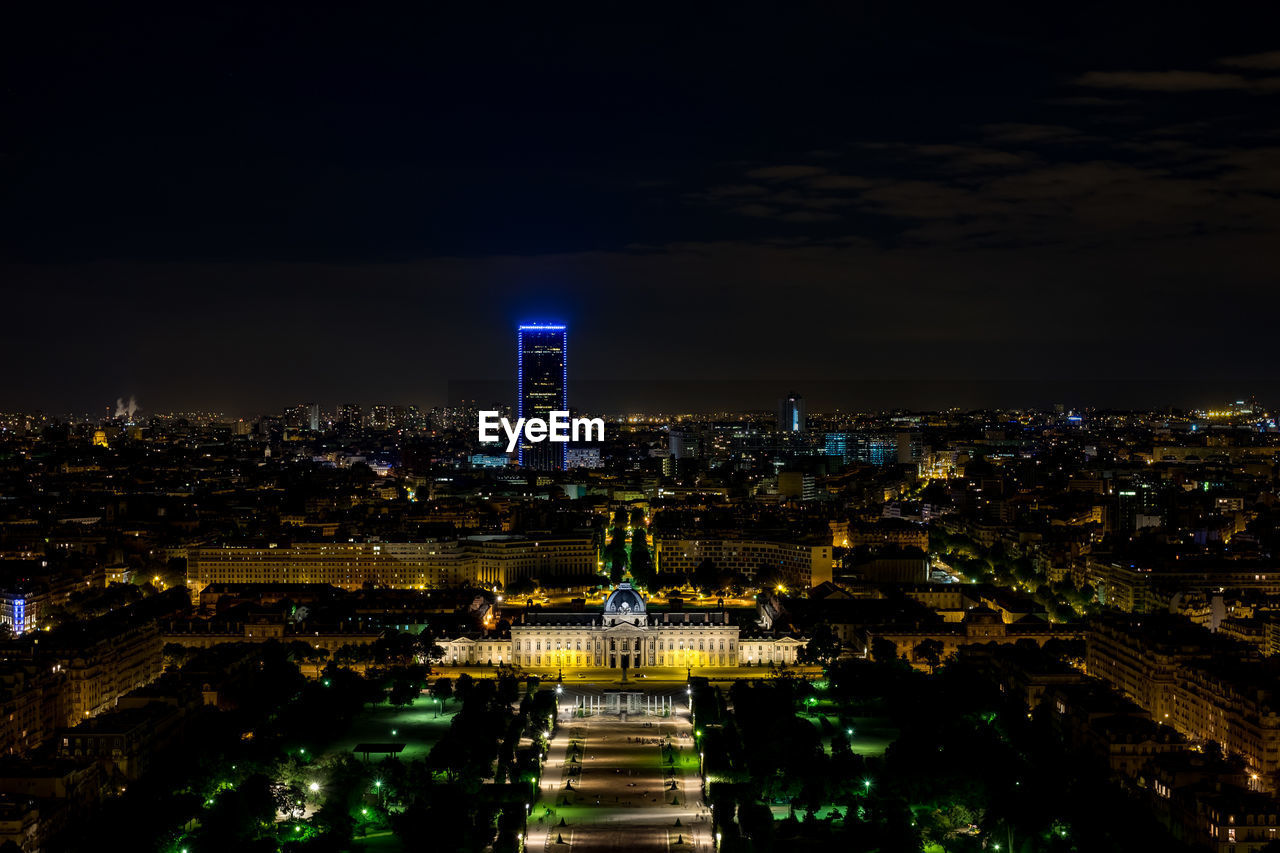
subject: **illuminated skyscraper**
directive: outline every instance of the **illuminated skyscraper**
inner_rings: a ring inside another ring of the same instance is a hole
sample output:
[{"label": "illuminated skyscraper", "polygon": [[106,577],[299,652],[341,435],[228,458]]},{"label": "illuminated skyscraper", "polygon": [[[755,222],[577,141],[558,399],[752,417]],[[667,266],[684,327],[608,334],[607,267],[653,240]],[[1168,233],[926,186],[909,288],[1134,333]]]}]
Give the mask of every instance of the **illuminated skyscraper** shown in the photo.
[{"label": "illuminated skyscraper", "polygon": [[[548,419],[551,411],[568,411],[567,398],[567,334],[565,325],[530,324],[518,326],[518,417]],[[530,443],[522,441],[519,447],[519,464],[538,470],[561,470],[565,468],[567,444],[550,442]]]},{"label": "illuminated skyscraper", "polygon": [[779,401],[778,430],[782,432],[804,432],[806,428],[806,412],[804,399],[798,394],[793,391],[785,398]]}]

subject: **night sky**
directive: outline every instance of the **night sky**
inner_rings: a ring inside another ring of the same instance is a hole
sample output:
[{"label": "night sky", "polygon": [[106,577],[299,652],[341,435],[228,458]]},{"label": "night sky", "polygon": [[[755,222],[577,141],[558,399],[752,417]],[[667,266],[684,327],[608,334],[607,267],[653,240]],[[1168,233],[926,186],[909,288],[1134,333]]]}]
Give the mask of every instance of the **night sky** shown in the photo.
[{"label": "night sky", "polygon": [[133,393],[148,412],[198,407],[248,415],[303,400],[438,404],[473,380],[510,380],[518,321],[566,320],[577,405],[658,408],[710,403],[766,409],[794,386],[811,407],[1206,404],[1250,393],[1280,401],[1274,333],[1280,297],[1280,19],[1274,3],[1110,3],[1100,4],[871,4],[806,14],[796,7],[611,4],[559,12],[557,4],[426,4],[418,17],[370,10],[176,3],[157,8],[27,4],[4,12],[0,216],[4,321],[0,339],[0,411],[96,412]]}]

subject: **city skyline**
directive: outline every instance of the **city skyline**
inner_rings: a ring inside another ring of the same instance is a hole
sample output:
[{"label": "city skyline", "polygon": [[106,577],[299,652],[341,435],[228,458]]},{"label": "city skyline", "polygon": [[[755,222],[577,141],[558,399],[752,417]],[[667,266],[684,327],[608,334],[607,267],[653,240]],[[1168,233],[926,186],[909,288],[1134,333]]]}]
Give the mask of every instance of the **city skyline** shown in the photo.
[{"label": "city skyline", "polygon": [[1280,3],[706,4],[90,4],[11,4],[2,12],[0,187],[0,853],[273,853],[330,852],[923,853],[1280,853],[1280,362],[1273,328],[1280,306]]},{"label": "city skyline", "polygon": [[[627,402],[640,395],[617,394],[617,388],[597,396],[579,390],[584,383],[569,382],[574,400],[591,401],[587,405],[570,404],[572,411],[612,417],[754,417],[771,422],[776,421],[778,389],[816,388],[823,405],[808,409],[810,416],[869,415],[945,412],[1052,412],[1059,408],[1074,412],[1174,413],[1185,416],[1203,415],[1242,401],[1255,399],[1271,407],[1278,394],[1254,393],[1272,386],[1265,382],[1223,386],[1206,380],[1188,392],[1187,383],[1149,383],[1157,388],[1141,395],[1127,395],[1117,387],[1099,394],[1099,382],[1083,386],[1068,382],[1046,388],[1043,383],[1018,383],[1029,389],[1028,394],[1010,396],[1004,383],[954,383],[963,390],[954,394],[935,391],[935,399],[953,399],[950,405],[924,405],[929,396],[920,393],[915,384],[940,384],[882,380],[863,383],[858,390],[841,393],[821,390],[825,383],[743,383],[755,391],[724,395],[724,383],[661,383],[676,388],[667,405],[633,405]],[[422,412],[491,406],[516,408],[518,382],[465,382],[467,388],[482,387],[493,392],[418,401],[392,398],[327,398],[320,402],[281,398],[284,403],[263,408],[195,406],[171,408],[137,407],[137,421],[154,417],[215,416],[228,420],[253,420],[263,417],[287,418],[300,407],[319,406],[318,415],[330,415],[336,424],[347,406],[410,409]],[[0,414],[29,415],[78,422],[123,422],[112,404],[102,406],[99,411],[51,411],[14,407]],[[1223,387],[1234,387],[1243,393],[1224,393]],[[854,405],[840,405],[839,400],[852,400]]]}]

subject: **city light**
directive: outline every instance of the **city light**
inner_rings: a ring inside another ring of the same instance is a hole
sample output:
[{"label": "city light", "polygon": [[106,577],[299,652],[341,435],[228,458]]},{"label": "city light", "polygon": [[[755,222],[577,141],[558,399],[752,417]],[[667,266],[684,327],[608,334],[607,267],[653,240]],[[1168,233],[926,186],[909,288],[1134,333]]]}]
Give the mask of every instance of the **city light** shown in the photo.
[{"label": "city light", "polygon": [[[102,315],[69,379],[28,392],[29,373],[85,346],[61,325],[84,310],[74,281],[64,306],[25,310],[64,270],[25,283],[13,393],[75,402],[84,371],[144,361],[146,380],[209,356],[209,340],[230,340],[250,369],[233,360],[219,381],[197,363],[171,398],[206,392],[236,413],[154,412],[85,399],[84,413],[0,413],[0,675],[11,725],[0,727],[11,789],[65,789],[68,820],[13,801],[13,831],[50,849],[80,849],[130,825],[172,847],[277,847],[321,837],[331,846],[408,846],[446,804],[448,840],[461,849],[590,846],[599,826],[699,851],[801,848],[903,832],[920,849],[1001,850],[1114,829],[1116,841],[1160,848],[1267,845],[1276,806],[1275,627],[1280,622],[1280,438],[1254,332],[1280,298],[1259,284],[1244,307],[1215,320],[1210,287],[1233,269],[1209,256],[1179,258],[1183,277],[1149,275],[1146,313],[1088,276],[1093,250],[1073,244],[1097,229],[1038,235],[1036,263],[1015,245],[1051,214],[1053,145],[1081,130],[975,125],[985,138],[909,145],[901,132],[868,149],[729,152],[712,173],[681,187],[680,218],[747,210],[752,231],[720,243],[600,239],[610,252],[525,253],[546,235],[517,220],[518,244],[446,255],[449,229],[426,217],[406,225],[428,254],[398,273],[425,290],[383,293],[360,258],[338,273],[279,261],[221,271],[122,264],[88,301]],[[1130,152],[1123,213],[1106,239],[1155,264],[1196,232],[1163,227],[1171,180],[1205,187],[1222,171]],[[1070,86],[1123,89],[1122,111],[1142,141],[1159,128],[1134,119],[1156,72],[1104,70],[1109,54],[1033,77],[1037,96]],[[980,197],[994,191],[971,170],[1007,172],[1000,192],[1034,189],[1000,224],[918,199],[954,185]],[[1027,375],[1023,393],[982,386],[978,379],[941,389],[892,378],[918,366]],[[569,406],[567,327],[504,317],[533,304],[581,318],[575,352],[593,355]],[[1221,78],[1268,89],[1274,58],[1205,49]],[[609,439],[545,448],[546,428],[579,411],[610,426]],[[808,342],[831,338],[811,393],[776,382]],[[154,335],[132,284],[164,302],[174,331],[162,348],[142,350],[133,337]],[[1062,374],[1120,367],[1140,351],[1161,376],[1074,384]],[[717,282],[732,303],[774,326],[702,316]],[[879,365],[864,358],[909,318],[923,330]],[[911,252],[949,258],[954,275],[911,282]],[[108,766],[109,780],[30,782],[53,768]],[[710,382],[684,395],[679,383],[732,366],[766,378]],[[491,374],[495,384],[449,381],[445,396],[395,401],[452,376]],[[909,155],[936,165],[895,190],[894,165]],[[999,311],[974,297],[991,275],[1009,289]],[[833,290],[751,283],[787,271]],[[642,409],[665,394],[707,411]],[[861,270],[857,292],[834,289],[838,270]],[[424,175],[458,169],[431,148]],[[499,352],[462,358],[463,344],[499,342]],[[284,299],[273,276],[292,277],[301,292]],[[878,209],[850,203],[867,181]],[[613,300],[613,323],[588,316]],[[1158,319],[1160,334],[1141,334],[1139,320]]]}]

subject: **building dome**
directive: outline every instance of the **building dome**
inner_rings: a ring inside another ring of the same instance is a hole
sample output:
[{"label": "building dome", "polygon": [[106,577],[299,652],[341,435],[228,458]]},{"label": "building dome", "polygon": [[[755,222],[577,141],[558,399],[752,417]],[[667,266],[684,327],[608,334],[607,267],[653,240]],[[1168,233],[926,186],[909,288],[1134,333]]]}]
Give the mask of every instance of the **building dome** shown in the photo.
[{"label": "building dome", "polygon": [[603,608],[605,614],[614,615],[622,614],[627,615],[645,613],[645,603],[640,594],[633,588],[629,582],[622,581],[606,599]]}]

